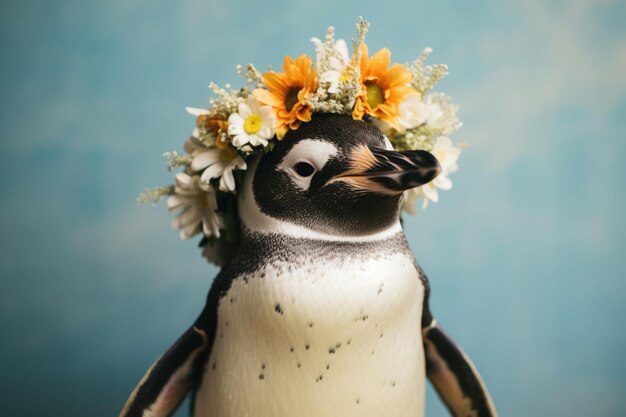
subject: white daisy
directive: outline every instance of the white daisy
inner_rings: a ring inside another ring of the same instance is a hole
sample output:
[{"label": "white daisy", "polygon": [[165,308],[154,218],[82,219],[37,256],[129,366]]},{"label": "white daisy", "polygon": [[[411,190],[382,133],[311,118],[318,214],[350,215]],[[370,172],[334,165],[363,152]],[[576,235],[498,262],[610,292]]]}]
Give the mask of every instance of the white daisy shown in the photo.
[{"label": "white daisy", "polygon": [[200,178],[202,182],[208,185],[211,179],[216,178],[220,178],[219,187],[221,191],[235,193],[236,187],[233,170],[245,170],[247,166],[243,158],[231,147],[220,148],[216,147],[203,147],[195,150],[191,164],[191,169],[196,172],[202,171]]},{"label": "white daisy", "polygon": [[228,119],[228,134],[234,136],[232,142],[235,147],[240,147],[248,143],[254,146],[260,145],[267,146],[269,140],[274,136],[276,124],[276,118],[270,106],[261,106],[251,94],[245,103],[238,104],[238,113],[232,113]]},{"label": "white daisy", "polygon": [[458,170],[457,162],[462,150],[453,146],[452,142],[448,137],[439,136],[431,152],[437,159],[442,169],[441,173],[432,181],[419,187],[409,190],[405,192],[401,208],[411,214],[415,214],[414,206],[418,198],[424,199],[422,207],[426,209],[429,201],[438,202],[438,189],[447,190],[451,189],[453,184],[448,175]]},{"label": "white daisy", "polygon": [[436,121],[442,117],[443,111],[440,105],[432,100],[432,96],[428,95],[424,101],[419,94],[412,94],[405,99],[399,106],[398,109],[400,114],[399,123],[404,128],[409,129],[417,127],[423,124],[433,125]]},{"label": "white daisy", "polygon": [[339,84],[345,74],[346,69],[350,63],[350,58],[348,48],[345,40],[339,39],[332,44],[332,47],[328,48],[319,38],[314,37],[310,39],[316,49],[316,64],[319,75],[320,83],[327,83],[329,86],[327,90],[330,93],[337,93]]},{"label": "white daisy", "polygon": [[169,211],[180,209],[181,211],[172,222],[172,227],[181,229],[180,234],[181,239],[188,239],[202,231],[205,236],[209,237],[213,236],[219,238],[220,234],[220,229],[224,229],[224,222],[221,216],[217,211],[217,204],[215,190],[211,187],[201,182],[199,176],[191,176],[184,173],[178,173],[175,177],[175,181],[174,194],[169,197],[167,201],[167,206]]}]

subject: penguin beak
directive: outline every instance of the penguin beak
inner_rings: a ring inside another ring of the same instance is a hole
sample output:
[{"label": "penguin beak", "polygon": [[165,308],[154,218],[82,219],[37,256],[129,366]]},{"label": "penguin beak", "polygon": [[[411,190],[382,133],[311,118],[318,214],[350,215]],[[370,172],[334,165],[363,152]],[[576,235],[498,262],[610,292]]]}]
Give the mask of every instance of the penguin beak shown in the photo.
[{"label": "penguin beak", "polygon": [[370,148],[363,145],[355,148],[351,153],[349,160],[350,169],[333,177],[328,183],[342,181],[360,189],[390,195],[397,195],[409,189],[414,188],[432,181],[441,171],[440,165],[436,158],[429,152],[420,150],[408,151],[397,151],[378,148]]}]

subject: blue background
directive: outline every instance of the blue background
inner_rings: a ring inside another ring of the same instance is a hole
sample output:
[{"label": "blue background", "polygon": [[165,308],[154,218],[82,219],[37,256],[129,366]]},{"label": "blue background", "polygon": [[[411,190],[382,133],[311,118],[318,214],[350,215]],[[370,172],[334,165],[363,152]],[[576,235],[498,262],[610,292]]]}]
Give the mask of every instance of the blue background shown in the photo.
[{"label": "blue background", "polygon": [[[335,25],[341,38],[353,37],[356,18],[362,14],[373,24],[367,41],[372,51],[388,45],[399,63],[415,58],[425,45],[435,48],[430,63],[448,63],[451,74],[438,87],[459,102],[465,127],[452,138],[466,144],[452,191],[441,193],[441,201],[406,221],[408,238],[433,287],[432,308],[440,322],[468,352],[482,372],[502,416],[626,416],[625,254],[626,102],[626,3],[584,0],[543,2],[359,1],[254,2],[209,0],[168,1],[110,0],[105,2],[10,0],[0,4],[1,159],[0,164],[0,354],[0,416],[114,416],[147,367],[196,318],[216,270],[201,259],[193,241],[182,242],[168,224],[171,218],[162,205],[155,209],[135,206],[135,195],[144,188],[171,182],[160,153],[181,148],[195,121],[182,108],[207,105],[209,81],[236,83],[234,68],[239,63],[280,66],[284,54],[314,53],[309,37],[323,36],[327,25]],[[445,410],[429,390],[427,416],[445,416]]]}]

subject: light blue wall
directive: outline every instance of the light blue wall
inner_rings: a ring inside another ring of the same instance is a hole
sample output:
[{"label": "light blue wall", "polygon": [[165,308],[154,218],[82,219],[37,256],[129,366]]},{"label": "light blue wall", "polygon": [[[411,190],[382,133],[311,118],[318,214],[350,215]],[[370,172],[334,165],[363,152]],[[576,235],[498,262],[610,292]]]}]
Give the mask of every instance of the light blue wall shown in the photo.
[{"label": "light blue wall", "polygon": [[[448,63],[451,74],[440,86],[458,101],[465,126],[454,138],[467,144],[451,191],[442,193],[440,202],[406,221],[409,240],[433,287],[432,309],[442,324],[465,347],[483,374],[503,416],[626,416],[625,256],[626,92],[626,7],[619,1],[490,2],[412,1],[305,2],[190,0],[184,2],[123,0],[97,2],[10,0],[0,4],[0,74],[2,109],[0,120],[0,245],[0,370],[1,416],[113,416],[146,368],[197,315],[215,271],[199,257],[194,242],[180,242],[162,205],[155,209],[135,206],[134,197],[145,187],[170,182],[160,152],[179,148],[194,123],[182,108],[206,105],[208,81],[233,82],[235,64],[251,62],[278,67],[284,54],[314,53],[308,38],[323,35],[327,24],[336,25],[340,37],[351,38],[357,15],[363,15],[373,24],[367,41],[372,49],[389,46],[400,63],[413,58],[427,45],[435,49],[431,61]],[[444,409],[430,392],[428,416],[445,416]]]}]

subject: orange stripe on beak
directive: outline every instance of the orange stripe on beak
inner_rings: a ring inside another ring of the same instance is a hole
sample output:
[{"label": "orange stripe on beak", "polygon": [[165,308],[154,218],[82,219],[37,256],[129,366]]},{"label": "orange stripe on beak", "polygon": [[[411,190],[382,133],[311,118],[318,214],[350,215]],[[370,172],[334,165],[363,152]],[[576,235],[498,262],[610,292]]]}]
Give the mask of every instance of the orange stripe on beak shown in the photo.
[{"label": "orange stripe on beak", "polygon": [[329,180],[328,184],[338,181],[342,181],[362,190],[387,195],[397,195],[409,189],[428,183],[438,175],[441,169],[437,160],[433,155],[425,151],[396,151],[377,148],[372,149],[364,145],[354,147],[349,158],[349,168]]}]

